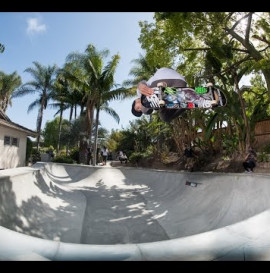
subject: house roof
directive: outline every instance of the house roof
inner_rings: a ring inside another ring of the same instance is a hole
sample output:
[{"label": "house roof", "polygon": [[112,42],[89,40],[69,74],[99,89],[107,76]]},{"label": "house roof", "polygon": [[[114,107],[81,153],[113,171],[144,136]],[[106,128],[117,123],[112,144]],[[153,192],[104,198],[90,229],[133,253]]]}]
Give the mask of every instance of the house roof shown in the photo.
[{"label": "house roof", "polygon": [[14,129],[19,131],[24,132],[29,136],[33,137],[37,137],[37,132],[31,130],[27,128],[15,123],[11,121],[5,113],[0,109],[0,125]]}]

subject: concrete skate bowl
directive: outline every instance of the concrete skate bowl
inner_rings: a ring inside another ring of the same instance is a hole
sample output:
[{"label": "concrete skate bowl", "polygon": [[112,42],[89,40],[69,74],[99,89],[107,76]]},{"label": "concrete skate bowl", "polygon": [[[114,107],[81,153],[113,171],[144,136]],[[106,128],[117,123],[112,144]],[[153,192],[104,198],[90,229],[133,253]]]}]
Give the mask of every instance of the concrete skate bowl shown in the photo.
[{"label": "concrete skate bowl", "polygon": [[[192,173],[144,169],[125,167],[114,168],[109,166],[96,167],[39,162],[33,166],[0,171],[0,260],[51,260],[55,261],[68,260],[151,260],[219,261],[228,260],[270,260],[270,176],[259,174]],[[186,181],[197,183],[195,187],[186,185]]]}]

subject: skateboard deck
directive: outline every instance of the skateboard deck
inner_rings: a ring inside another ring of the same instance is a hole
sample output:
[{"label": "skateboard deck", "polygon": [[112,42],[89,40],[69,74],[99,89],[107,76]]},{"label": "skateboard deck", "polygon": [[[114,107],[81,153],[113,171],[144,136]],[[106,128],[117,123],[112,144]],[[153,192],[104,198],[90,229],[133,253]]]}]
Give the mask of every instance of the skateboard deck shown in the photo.
[{"label": "skateboard deck", "polygon": [[182,88],[166,87],[161,86],[152,88],[154,90],[154,94],[151,96],[145,97],[147,96],[142,95],[141,100],[142,104],[147,108],[156,110],[161,108],[174,109],[184,109],[203,108],[210,109],[208,108],[222,107],[226,105],[227,101],[225,96],[223,92],[216,88],[212,86],[205,87],[201,86],[193,88],[188,87]]}]

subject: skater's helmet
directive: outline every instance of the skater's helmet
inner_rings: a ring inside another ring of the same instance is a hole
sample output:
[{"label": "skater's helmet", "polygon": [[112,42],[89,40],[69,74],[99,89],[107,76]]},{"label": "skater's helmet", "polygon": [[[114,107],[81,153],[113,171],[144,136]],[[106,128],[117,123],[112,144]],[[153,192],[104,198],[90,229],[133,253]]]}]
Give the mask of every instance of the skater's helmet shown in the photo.
[{"label": "skater's helmet", "polygon": [[151,109],[147,108],[142,105],[141,106],[141,111],[136,111],[135,108],[135,99],[132,104],[132,106],[131,111],[134,116],[139,117],[143,114],[147,114],[148,115],[152,113],[153,111],[153,109]]}]

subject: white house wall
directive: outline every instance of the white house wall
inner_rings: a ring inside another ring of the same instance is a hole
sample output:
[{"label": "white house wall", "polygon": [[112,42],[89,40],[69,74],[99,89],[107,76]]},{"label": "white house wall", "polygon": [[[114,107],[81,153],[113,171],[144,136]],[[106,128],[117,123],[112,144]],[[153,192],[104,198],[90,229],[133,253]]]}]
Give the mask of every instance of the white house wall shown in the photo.
[{"label": "white house wall", "polygon": [[[26,154],[26,148],[27,134],[14,129],[3,126],[0,126],[0,169],[6,169],[10,168],[23,167],[25,166]],[[8,136],[16,138],[18,138],[18,143],[19,143],[18,147],[13,145],[4,145],[4,136]]]}]

